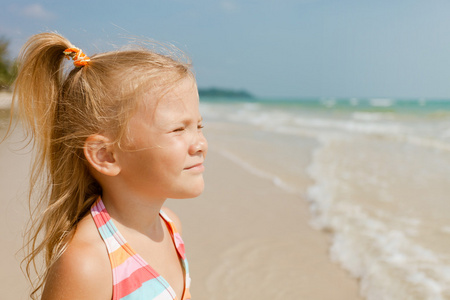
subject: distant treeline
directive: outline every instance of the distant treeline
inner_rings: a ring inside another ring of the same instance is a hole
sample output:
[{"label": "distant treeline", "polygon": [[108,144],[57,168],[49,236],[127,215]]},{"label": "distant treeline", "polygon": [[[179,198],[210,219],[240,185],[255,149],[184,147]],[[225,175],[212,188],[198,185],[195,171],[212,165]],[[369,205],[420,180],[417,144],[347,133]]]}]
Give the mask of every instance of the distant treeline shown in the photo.
[{"label": "distant treeline", "polygon": [[244,90],[234,90],[217,88],[213,87],[215,88],[199,88],[199,96],[202,97],[215,97],[220,98],[218,97],[235,98],[253,98],[253,95],[252,95],[248,92]]},{"label": "distant treeline", "polygon": [[4,37],[0,37],[0,90],[8,90],[12,84],[17,74],[17,65],[16,61],[11,61],[13,60],[8,59],[8,54],[9,40]]}]

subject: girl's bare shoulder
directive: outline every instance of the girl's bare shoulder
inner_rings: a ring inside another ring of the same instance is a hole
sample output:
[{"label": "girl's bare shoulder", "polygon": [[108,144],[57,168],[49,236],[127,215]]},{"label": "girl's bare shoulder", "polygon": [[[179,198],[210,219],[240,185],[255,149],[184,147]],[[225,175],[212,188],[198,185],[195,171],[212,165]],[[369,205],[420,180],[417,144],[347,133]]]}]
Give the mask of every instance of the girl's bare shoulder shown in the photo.
[{"label": "girl's bare shoulder", "polygon": [[50,269],[48,278],[46,281],[42,299],[111,299],[112,295],[112,276],[111,267],[105,244],[100,236],[92,218],[89,214],[80,221],[76,231],[66,250]]}]

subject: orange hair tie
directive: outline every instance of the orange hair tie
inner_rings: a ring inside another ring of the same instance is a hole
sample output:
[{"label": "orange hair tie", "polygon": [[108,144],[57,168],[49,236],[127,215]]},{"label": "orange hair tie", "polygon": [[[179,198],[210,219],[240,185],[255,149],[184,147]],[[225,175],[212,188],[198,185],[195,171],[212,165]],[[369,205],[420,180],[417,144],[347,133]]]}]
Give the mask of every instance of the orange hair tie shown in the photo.
[{"label": "orange hair tie", "polygon": [[90,60],[90,58],[83,53],[81,49],[74,47],[73,48],[69,48],[63,51],[63,52],[66,56],[67,60],[68,59],[72,58],[74,62],[73,62],[76,67],[82,67],[87,65]]}]

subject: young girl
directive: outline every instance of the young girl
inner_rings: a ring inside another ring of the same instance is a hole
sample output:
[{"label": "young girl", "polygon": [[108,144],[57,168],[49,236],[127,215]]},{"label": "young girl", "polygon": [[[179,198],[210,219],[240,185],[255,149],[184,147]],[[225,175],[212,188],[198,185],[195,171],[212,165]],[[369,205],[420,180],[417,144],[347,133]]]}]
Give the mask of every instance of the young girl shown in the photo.
[{"label": "young girl", "polygon": [[[207,150],[207,143],[202,133],[202,119],[199,112],[199,101],[195,78],[188,65],[173,58],[144,49],[107,52],[89,57],[63,37],[53,33],[33,35],[23,48],[20,59],[21,66],[14,90],[14,101],[18,103],[22,120],[33,141],[36,153],[31,181],[31,191],[39,195],[39,204],[45,208],[31,220],[34,225],[29,236],[30,253],[26,259],[28,277],[39,254],[45,254],[45,264],[32,295],[34,299],[41,293],[43,299],[190,299],[189,287],[190,281],[179,219],[168,209],[162,207],[167,198],[191,198],[199,195],[203,189],[203,163]],[[68,72],[64,67],[65,58],[72,58],[74,63]],[[43,181],[43,187],[34,185]]]}]

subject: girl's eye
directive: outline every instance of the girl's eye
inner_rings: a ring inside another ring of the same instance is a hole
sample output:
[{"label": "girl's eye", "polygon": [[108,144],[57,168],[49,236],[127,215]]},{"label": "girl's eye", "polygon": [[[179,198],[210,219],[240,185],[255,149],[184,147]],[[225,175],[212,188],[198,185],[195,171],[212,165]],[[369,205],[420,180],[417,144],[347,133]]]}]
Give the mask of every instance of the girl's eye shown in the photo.
[{"label": "girl's eye", "polygon": [[203,129],[204,127],[204,125],[203,124],[199,124],[198,127],[198,129]]},{"label": "girl's eye", "polygon": [[179,132],[184,131],[185,128],[183,127],[181,127],[176,129],[172,132]]}]

